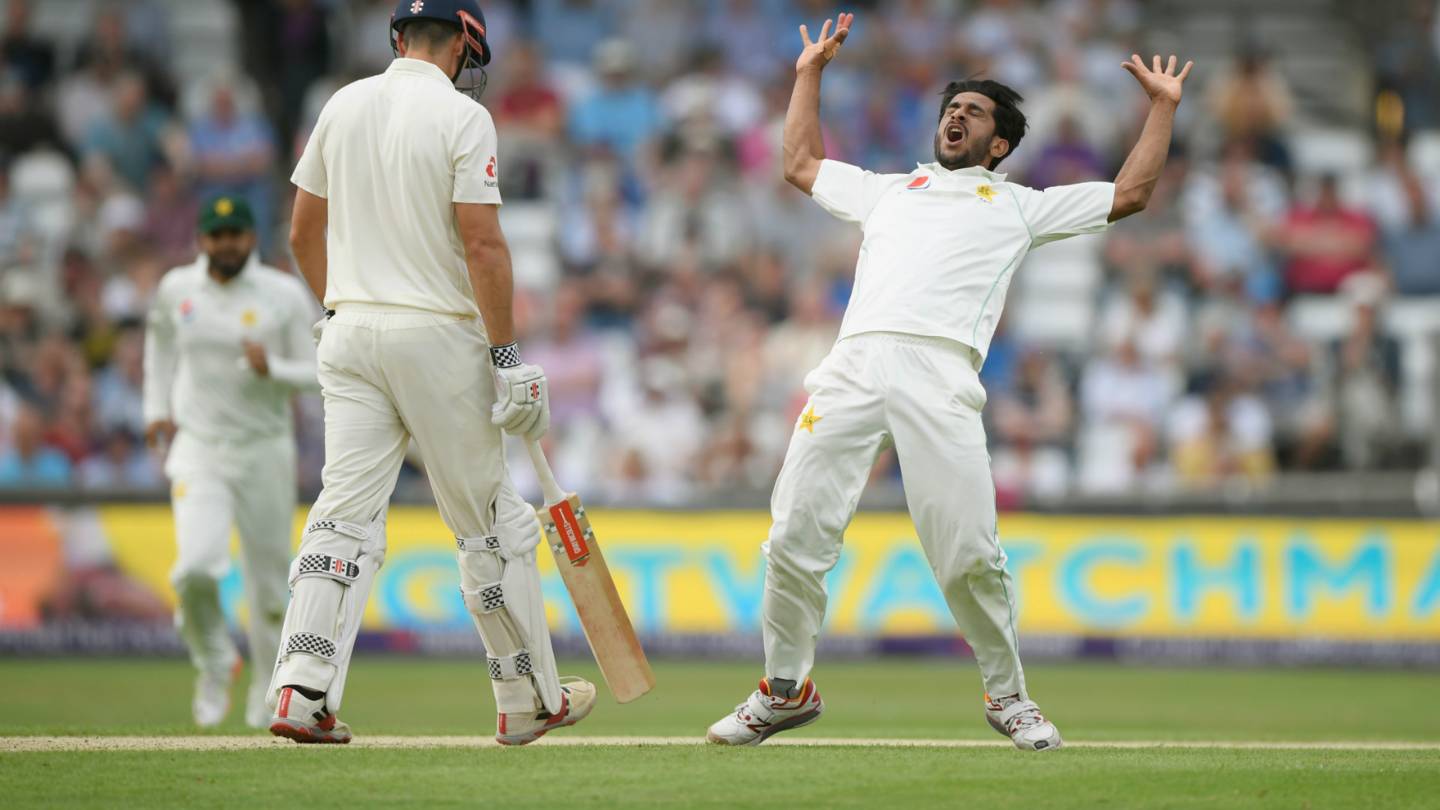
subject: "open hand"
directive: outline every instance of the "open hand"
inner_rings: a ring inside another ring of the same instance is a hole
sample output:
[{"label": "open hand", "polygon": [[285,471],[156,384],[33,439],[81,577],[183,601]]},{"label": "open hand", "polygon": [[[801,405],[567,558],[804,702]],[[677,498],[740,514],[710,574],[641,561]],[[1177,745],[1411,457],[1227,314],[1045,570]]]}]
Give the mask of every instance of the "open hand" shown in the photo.
[{"label": "open hand", "polygon": [[832,20],[828,19],[824,22],[817,41],[812,42],[809,36],[807,26],[803,24],[798,27],[805,45],[796,63],[797,73],[807,69],[821,70],[833,59],[848,36],[854,17],[854,13],[841,13],[838,17],[834,34],[830,34]]},{"label": "open hand", "polygon": [[1122,67],[1132,74],[1141,85],[1153,103],[1163,101],[1176,105],[1181,101],[1183,83],[1193,67],[1193,61],[1187,61],[1182,69],[1176,75],[1177,57],[1172,54],[1163,70],[1160,55],[1154,55],[1152,65],[1149,69],[1138,54],[1133,54],[1130,61],[1122,63]]}]

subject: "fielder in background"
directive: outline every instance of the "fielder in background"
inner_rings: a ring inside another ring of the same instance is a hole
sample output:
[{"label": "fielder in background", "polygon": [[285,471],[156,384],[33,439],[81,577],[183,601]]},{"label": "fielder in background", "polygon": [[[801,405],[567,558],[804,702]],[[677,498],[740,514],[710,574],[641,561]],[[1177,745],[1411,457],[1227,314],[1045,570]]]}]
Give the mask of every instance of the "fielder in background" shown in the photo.
[{"label": "fielder in background", "polygon": [[385,515],[408,442],[418,445],[442,518],[456,538],[462,596],[486,649],[497,710],[497,741],[520,745],[585,718],[595,701],[595,686],[577,679],[562,686],[556,671],[535,558],[540,536],[535,513],[514,491],[505,461],[501,429],[534,440],[545,434],[549,420],[545,375],[522,361],[513,337],[511,261],[498,219],[497,137],[490,113],[455,84],[490,61],[483,14],[475,0],[400,0],[392,18],[392,46],[398,56],[384,73],[343,87],[327,102],[291,179],[298,186],[290,242],[303,276],[333,314],[325,324],[318,351],[326,424],[323,490],[311,511],[291,576],[292,596],[272,688],[277,694],[271,733],[301,742],[346,743],[351,733],[336,717],[368,593],[386,552]]},{"label": "fielder in background", "polygon": [[287,599],[286,574],[291,555],[296,495],[296,463],[291,400],[296,390],[318,390],[311,325],[317,315],[314,303],[299,278],[258,263],[253,216],[243,198],[223,196],[206,202],[199,220],[201,256],[194,264],[174,269],[163,277],[149,315],[145,347],[144,404],[147,443],[156,448],[169,445],[164,467],[170,479],[178,554],[171,578],[178,596],[177,626],[198,672],[193,703],[194,721],[203,728],[219,724],[228,714],[230,686],[242,667],[220,603],[219,583],[229,571],[232,527],[239,529],[252,677],[245,717],[247,724],[263,729],[269,716],[265,698]]},{"label": "fielder in background", "polygon": [[[1176,58],[1147,67],[1137,55],[1124,65],[1149,95],[1152,104],[1142,134],[1113,183],[1093,182],[1035,190],[1011,183],[995,167],[1019,145],[1026,126],[1018,93],[993,80],[953,82],[943,90],[932,161],[907,174],[876,174],[826,157],[819,119],[820,74],[848,36],[854,15],[841,14],[832,37],[828,19],[815,43],[801,26],[804,45],[784,128],[785,178],[839,219],[859,224],[864,234],[852,294],[834,349],[804,381],[810,398],[800,417],[773,493],[763,610],[766,675],[757,692],[707,731],[710,742],[735,745],[758,744],[772,734],[817,720],[824,706],[810,674],[826,606],[825,576],[838,561],[842,539],[879,451],[893,446],[901,464],[908,506],[933,572],[983,675],[987,721],[1022,750],[1051,750],[1061,746],[1061,736],[1027,694],[1014,623],[1015,591],[998,538],[993,485],[981,415],[986,396],[978,377],[1013,274],[1030,249],[1066,237],[1097,232],[1146,206],[1166,159],[1176,107],[1191,64],[1176,73]],[[937,698],[951,694],[946,684],[935,684]]]}]

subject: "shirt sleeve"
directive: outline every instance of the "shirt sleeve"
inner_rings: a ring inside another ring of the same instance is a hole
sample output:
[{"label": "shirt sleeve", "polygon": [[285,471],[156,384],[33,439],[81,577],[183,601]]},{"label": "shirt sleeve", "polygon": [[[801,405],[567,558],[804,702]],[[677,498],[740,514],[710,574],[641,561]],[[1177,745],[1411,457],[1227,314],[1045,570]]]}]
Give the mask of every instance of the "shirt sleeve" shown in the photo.
[{"label": "shirt sleeve", "polygon": [[490,114],[485,108],[477,104],[471,104],[472,110],[465,115],[454,139],[452,162],[454,169],[454,184],[452,202],[459,203],[502,204],[498,184],[498,155],[496,130]]},{"label": "shirt sleeve", "polygon": [[811,191],[812,198],[825,210],[841,220],[863,224],[888,186],[889,176],[877,174],[843,162],[827,159],[822,161]]},{"label": "shirt sleeve", "polygon": [[162,282],[147,315],[147,325],[144,344],[142,401],[143,421],[148,425],[153,422],[171,418],[171,396],[176,364],[175,331],[165,286]]},{"label": "shirt sleeve", "polygon": [[276,353],[267,358],[270,376],[275,381],[298,391],[319,391],[315,343],[313,336],[313,322],[321,316],[312,303],[309,291],[300,284],[286,284],[289,301],[289,313],[283,334],[283,353]]},{"label": "shirt sleeve", "polygon": [[1021,187],[1018,196],[1023,217],[1030,232],[1033,247],[1077,235],[1102,232],[1109,227],[1108,219],[1114,203],[1114,184],[1107,182],[1088,182],[1054,187],[1041,191]]},{"label": "shirt sleeve", "polygon": [[316,124],[308,139],[305,147],[291,177],[291,182],[298,187],[316,196],[328,199],[328,175],[323,152],[329,119],[327,106],[322,111]]}]

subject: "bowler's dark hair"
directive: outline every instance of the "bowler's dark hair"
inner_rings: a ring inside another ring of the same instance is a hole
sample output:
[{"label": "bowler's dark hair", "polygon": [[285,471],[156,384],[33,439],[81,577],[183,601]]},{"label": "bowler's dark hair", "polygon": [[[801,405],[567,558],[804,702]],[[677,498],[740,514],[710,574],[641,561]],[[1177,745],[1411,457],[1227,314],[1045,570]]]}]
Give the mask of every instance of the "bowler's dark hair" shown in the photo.
[{"label": "bowler's dark hair", "polygon": [[399,30],[404,36],[409,47],[420,47],[427,50],[438,48],[448,45],[454,37],[462,33],[460,24],[432,18],[418,18],[402,22]]},{"label": "bowler's dark hair", "polygon": [[937,121],[944,118],[946,109],[955,96],[969,91],[991,98],[995,105],[994,116],[996,124],[996,135],[1008,142],[1008,150],[1004,156],[995,159],[988,168],[993,169],[1006,157],[1013,153],[1023,138],[1027,128],[1026,118],[1018,106],[1024,98],[1012,88],[992,80],[967,79],[962,81],[952,81],[944,88]]}]

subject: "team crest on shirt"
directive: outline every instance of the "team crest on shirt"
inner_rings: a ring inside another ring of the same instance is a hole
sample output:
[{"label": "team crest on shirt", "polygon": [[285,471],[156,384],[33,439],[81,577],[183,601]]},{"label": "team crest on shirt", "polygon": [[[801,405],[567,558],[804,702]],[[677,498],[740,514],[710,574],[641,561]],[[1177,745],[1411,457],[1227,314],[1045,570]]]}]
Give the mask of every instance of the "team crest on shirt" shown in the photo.
[{"label": "team crest on shirt", "polygon": [[497,183],[496,180],[496,168],[497,162],[496,157],[492,156],[489,160],[486,166],[485,172],[488,178],[485,182],[486,187],[495,187]]},{"label": "team crest on shirt", "polygon": [[996,195],[995,189],[988,184],[982,184],[976,188],[976,195],[987,203],[993,202]]},{"label": "team crest on shirt", "polygon": [[258,316],[255,310],[251,309],[246,309],[241,316],[241,324],[247,328],[255,326],[258,320]]},{"label": "team crest on shirt", "polygon": [[928,189],[931,184],[931,177],[928,175],[920,175],[911,180],[907,186],[907,190],[921,190]]},{"label": "team crest on shirt", "polygon": [[179,313],[182,321],[188,323],[194,320],[195,306],[189,298],[182,300],[179,306]]},{"label": "team crest on shirt", "polygon": [[816,424],[824,418],[816,415],[813,404],[809,404],[805,412],[800,417],[797,430],[803,429],[813,435]]}]

